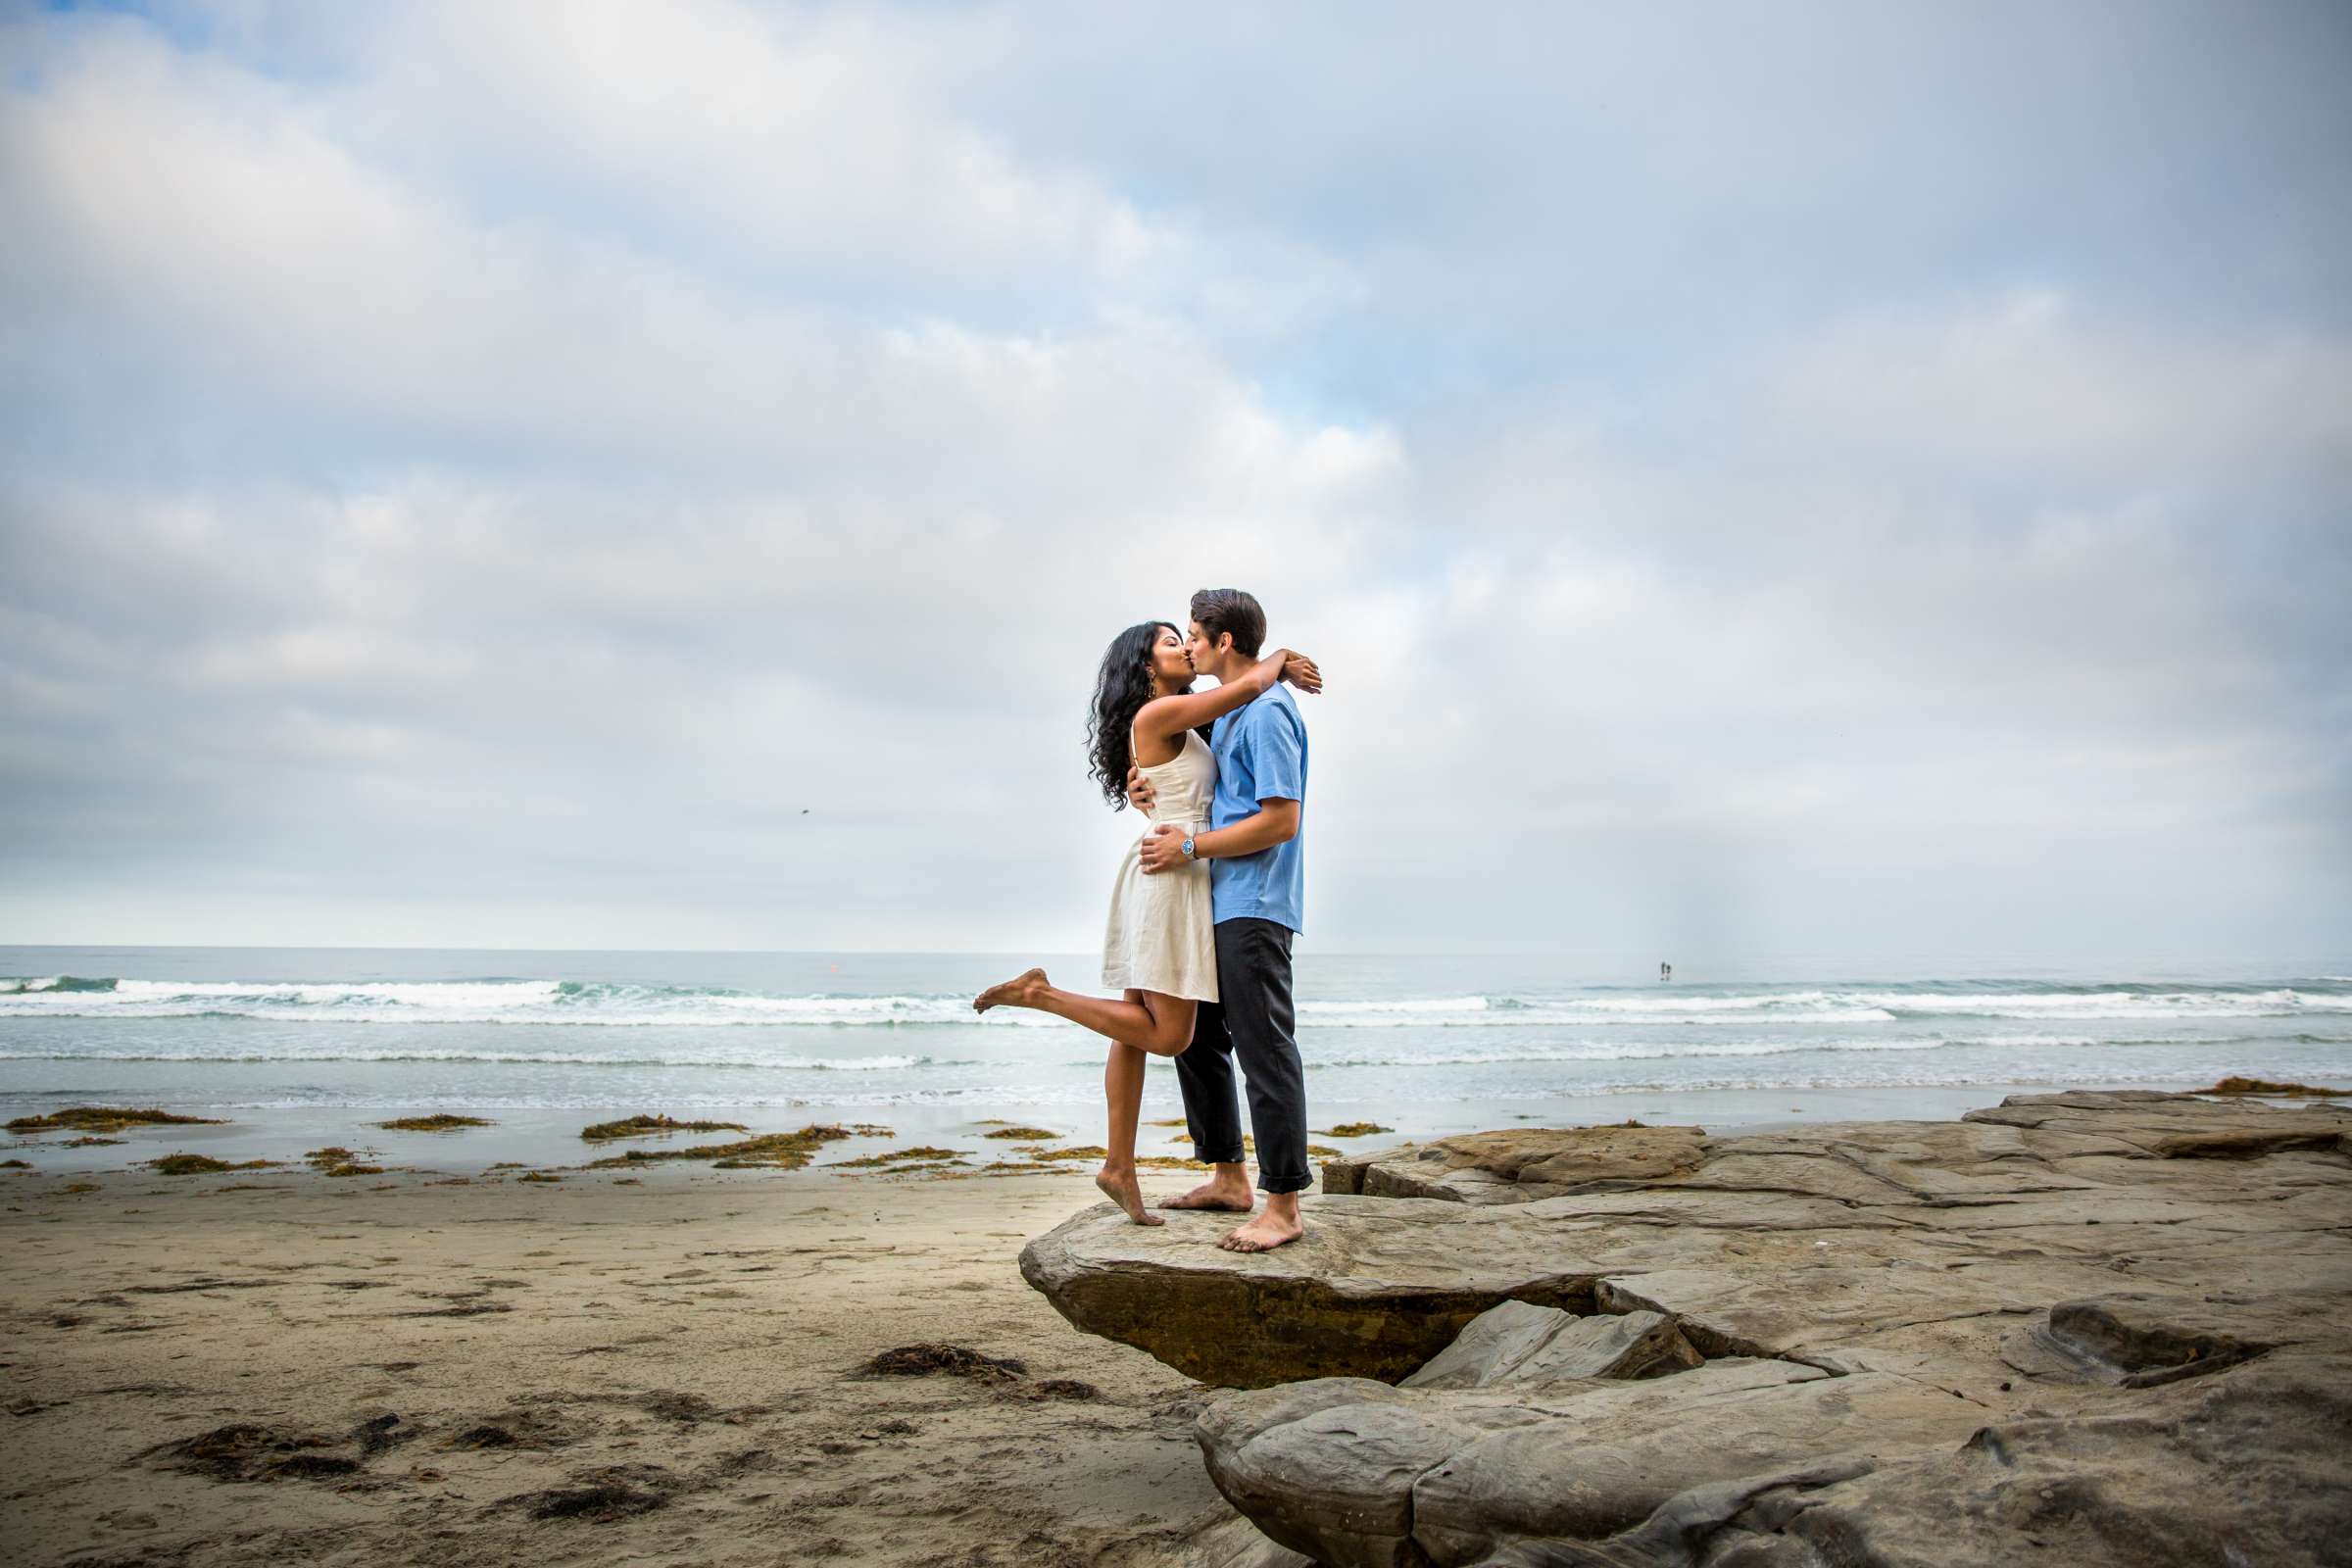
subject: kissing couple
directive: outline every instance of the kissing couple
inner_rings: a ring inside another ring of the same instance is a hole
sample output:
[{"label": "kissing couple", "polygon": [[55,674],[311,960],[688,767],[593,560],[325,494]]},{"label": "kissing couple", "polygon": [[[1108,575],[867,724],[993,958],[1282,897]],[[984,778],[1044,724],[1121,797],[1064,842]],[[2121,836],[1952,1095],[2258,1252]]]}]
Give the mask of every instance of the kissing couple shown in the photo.
[{"label": "kissing couple", "polygon": [[[1141,1196],[1135,1154],[1147,1054],[1174,1057],[1196,1159],[1213,1167],[1206,1183],[1158,1206],[1249,1213],[1252,1208],[1232,1064],[1239,1057],[1266,1206],[1218,1243],[1229,1251],[1266,1251],[1301,1236],[1298,1195],[1309,1186],[1303,1073],[1294,1035],[1292,947],[1301,922],[1307,733],[1289,686],[1313,695],[1323,686],[1315,662],[1283,648],[1261,656],[1267,621],[1257,599],[1239,589],[1209,589],[1192,596],[1188,632],[1161,621],[1131,626],[1111,643],[1099,670],[1087,736],[1092,775],[1114,809],[1132,801],[1152,825],[1124,855],[1113,886],[1101,980],[1119,1000],[1058,990],[1038,967],[981,993],[974,1007],[1022,1006],[1054,1014],[1106,1037],[1107,1154],[1095,1182],[1138,1225],[1162,1225]],[[1205,692],[1192,689],[1203,673],[1220,683]]]}]

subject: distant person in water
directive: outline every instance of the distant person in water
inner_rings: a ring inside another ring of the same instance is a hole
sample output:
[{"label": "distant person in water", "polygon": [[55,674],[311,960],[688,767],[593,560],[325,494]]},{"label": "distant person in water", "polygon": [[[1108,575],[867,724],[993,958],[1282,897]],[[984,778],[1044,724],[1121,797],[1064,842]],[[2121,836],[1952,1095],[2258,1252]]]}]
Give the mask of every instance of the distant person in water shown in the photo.
[{"label": "distant person in water", "polygon": [[1659,977],[1662,982],[1672,982],[1672,967],[1670,963],[1662,961],[1660,965],[1660,972]]},{"label": "distant person in water", "polygon": [[[1186,873],[1197,859],[1210,859],[1220,1004],[1202,1009],[1197,1044],[1176,1062],[1196,1158],[1214,1167],[1209,1181],[1160,1206],[1248,1212],[1253,1207],[1231,1063],[1240,1058],[1265,1208],[1227,1235],[1219,1245],[1230,1250],[1261,1252],[1300,1237],[1298,1194],[1313,1183],[1307,1159],[1304,1078],[1294,1033],[1292,947],[1303,921],[1303,819],[1308,736],[1290,692],[1274,685],[1215,722],[1212,744],[1216,769],[1210,832],[1187,837],[1163,822],[1142,846],[1142,870],[1155,879]],[[1246,676],[1265,637],[1265,613],[1253,596],[1231,589],[1201,591],[1193,597],[1191,650],[1196,667],[1228,683]],[[1131,799],[1151,810],[1155,779],[1140,770],[1130,777]]]},{"label": "distant person in water", "polygon": [[[1322,686],[1314,662],[1283,648],[1261,658],[1224,659],[1196,622],[1189,637],[1167,622],[1145,622],[1114,638],[1099,668],[1088,731],[1091,772],[1114,809],[1124,805],[1135,778],[1151,781],[1154,797],[1137,800],[1156,832],[1170,834],[1180,859],[1168,874],[1143,874],[1148,838],[1127,848],[1113,883],[1101,980],[1119,1000],[1068,992],[1053,986],[1043,968],[1032,968],[980,994],[975,1010],[1006,1005],[1045,1010],[1102,1034],[1111,1041],[1104,1075],[1108,1127],[1105,1158],[1095,1182],[1138,1225],[1164,1224],[1142,1201],[1134,1155],[1148,1053],[1183,1059],[1205,1010],[1213,1015],[1219,999],[1219,955],[1209,871],[1196,846],[1210,830],[1218,763],[1199,732],[1287,681],[1311,694]],[[1194,693],[1198,657],[1206,660],[1223,684]]]}]

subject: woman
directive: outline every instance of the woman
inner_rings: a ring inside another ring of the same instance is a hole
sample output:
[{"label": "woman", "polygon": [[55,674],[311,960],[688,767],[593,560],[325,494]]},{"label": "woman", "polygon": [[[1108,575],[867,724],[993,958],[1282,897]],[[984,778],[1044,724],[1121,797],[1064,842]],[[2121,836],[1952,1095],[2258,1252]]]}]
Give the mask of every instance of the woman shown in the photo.
[{"label": "woman", "polygon": [[[1142,872],[1139,842],[1127,848],[1114,886],[1104,944],[1102,984],[1123,994],[1116,1001],[1059,990],[1037,967],[979,995],[976,1011],[1006,1004],[1044,1010],[1088,1028],[1111,1040],[1104,1077],[1109,1129],[1097,1186],[1140,1225],[1164,1223],[1144,1206],[1134,1163],[1147,1054],[1175,1056],[1191,1044],[1199,1003],[1218,1000],[1209,867],[1201,861],[1152,876]],[[1285,678],[1310,693],[1322,685],[1313,662],[1284,649],[1267,655],[1240,679],[1198,694],[1191,690],[1196,671],[1183,635],[1167,623],[1150,622],[1131,627],[1113,641],[1100,667],[1089,724],[1090,770],[1113,808],[1124,807],[1130,761],[1151,781],[1157,797],[1149,814],[1152,824],[1174,823],[1188,834],[1207,829],[1216,772],[1214,757],[1198,730],[1252,700]]]}]

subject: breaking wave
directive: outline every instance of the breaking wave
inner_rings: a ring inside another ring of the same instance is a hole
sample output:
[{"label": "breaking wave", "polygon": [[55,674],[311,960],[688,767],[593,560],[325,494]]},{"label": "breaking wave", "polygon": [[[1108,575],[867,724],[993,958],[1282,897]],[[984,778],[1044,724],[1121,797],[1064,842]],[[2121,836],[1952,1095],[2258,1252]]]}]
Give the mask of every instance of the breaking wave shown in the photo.
[{"label": "breaking wave", "polygon": [[[1003,1008],[976,1016],[966,995],[777,994],[711,988],[501,977],[447,981],[177,981],[61,975],[0,979],[0,1020],[16,1017],[228,1017],[283,1022],[711,1028],[755,1026],[1066,1028],[1045,1014]],[[1304,1000],[1298,1020],[1307,1029],[1521,1029],[1583,1026],[1931,1023],[1938,1019],[2043,1021],[2086,1025],[2100,1021],[2271,1018],[2352,1013],[2352,982],[2320,980],[2262,986],[2060,986],[1995,982],[1885,987],[1690,988],[1636,992],[1599,988],[1525,994]]]}]

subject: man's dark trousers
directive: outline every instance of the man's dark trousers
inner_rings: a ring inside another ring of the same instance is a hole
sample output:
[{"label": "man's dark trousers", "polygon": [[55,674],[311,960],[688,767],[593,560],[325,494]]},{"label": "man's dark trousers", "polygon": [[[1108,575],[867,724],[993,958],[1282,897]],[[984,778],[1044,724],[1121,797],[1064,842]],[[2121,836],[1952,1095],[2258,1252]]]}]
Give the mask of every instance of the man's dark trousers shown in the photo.
[{"label": "man's dark trousers", "polygon": [[1291,952],[1294,932],[1277,922],[1253,917],[1217,922],[1214,933],[1221,1003],[1200,1004],[1192,1045],[1175,1059],[1197,1159],[1213,1163],[1238,1163],[1245,1159],[1231,1059],[1238,1054],[1247,1089],[1261,1189],[1272,1194],[1299,1192],[1313,1185],[1307,1162],[1303,1072],[1295,1040]]}]

